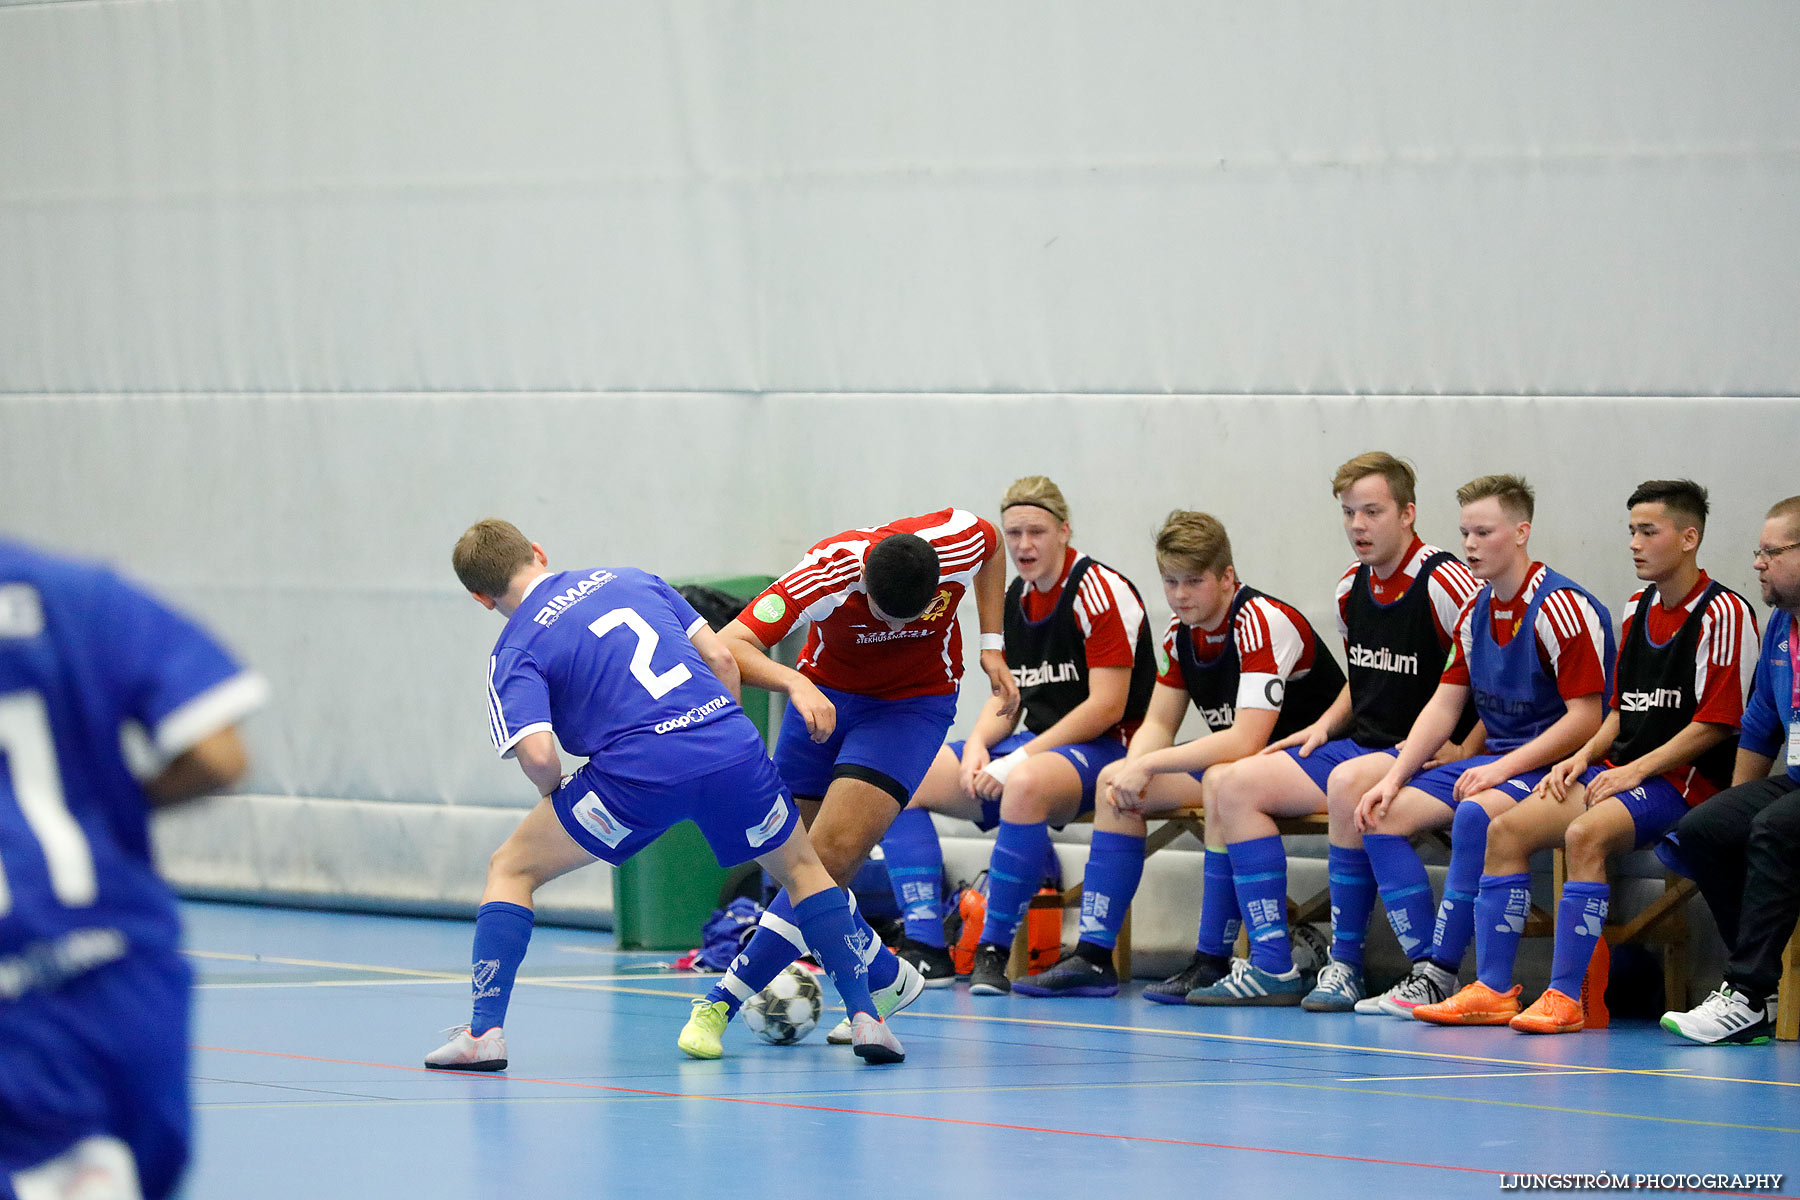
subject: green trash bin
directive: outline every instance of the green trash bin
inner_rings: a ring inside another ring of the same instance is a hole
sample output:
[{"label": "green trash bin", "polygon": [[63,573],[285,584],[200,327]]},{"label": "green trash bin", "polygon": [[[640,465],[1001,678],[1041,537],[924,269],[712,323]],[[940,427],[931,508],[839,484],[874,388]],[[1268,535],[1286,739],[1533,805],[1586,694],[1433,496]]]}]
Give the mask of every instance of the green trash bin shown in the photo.
[{"label": "green trash bin", "polygon": [[[619,948],[638,950],[689,949],[698,946],[702,927],[717,906],[728,872],[719,866],[698,827],[690,821],[681,821],[624,864],[614,869],[615,932]],[[773,577],[756,575],[675,581],[679,584],[699,584],[748,600],[773,582]],[[764,690],[745,688],[742,707],[767,742],[769,729],[770,697]]]}]

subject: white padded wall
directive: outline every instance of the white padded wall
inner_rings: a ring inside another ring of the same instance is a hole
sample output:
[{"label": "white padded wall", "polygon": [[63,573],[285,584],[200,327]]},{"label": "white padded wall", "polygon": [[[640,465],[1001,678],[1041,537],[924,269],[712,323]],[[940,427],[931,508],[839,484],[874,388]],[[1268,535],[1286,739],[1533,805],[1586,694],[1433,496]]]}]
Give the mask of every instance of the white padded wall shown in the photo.
[{"label": "white padded wall", "polygon": [[1171,0],[876,4],[793,0],[113,0],[0,3],[0,530],[115,560],[213,621],[276,684],[276,704],[250,724],[259,793],[478,806],[529,801],[517,771],[486,751],[480,667],[498,624],[459,594],[446,562],[451,539],[474,517],[511,516],[565,564],[630,562],[673,576],[781,570],[821,533],[953,502],[987,512],[1013,476],[1047,471],[1070,495],[1079,545],[1131,573],[1161,616],[1147,539],[1169,507],[1202,506],[1226,519],[1245,577],[1328,623],[1330,585],[1347,557],[1325,481],[1343,457],[1379,445],[1419,463],[1422,533],[1451,541],[1454,487],[1478,472],[1523,470],[1541,491],[1536,549],[1616,605],[1632,584],[1621,542],[1623,496],[1643,477],[1690,474],[1713,486],[1717,508],[1704,562],[1743,591],[1760,511],[1796,487],[1779,450],[1800,435],[1799,23],[1782,0],[1479,3]]},{"label": "white padded wall", "polygon": [[550,0],[504,5],[464,0],[77,0],[0,9],[0,390],[20,392],[574,390],[1790,395],[1800,362],[1800,266],[1792,218],[1800,192],[1800,24],[1784,1],[1614,0],[1589,4],[1166,0],[876,4],[796,0]]},{"label": "white padded wall", "polygon": [[[43,541],[116,559],[212,619],[275,684],[275,705],[253,721],[256,790],[303,795],[488,804],[531,799],[520,774],[488,750],[483,670],[500,622],[462,595],[448,565],[449,546],[472,519],[508,516],[566,566],[629,563],[673,577],[783,571],[820,535],[953,503],[990,514],[1011,479],[1041,470],[1059,480],[1072,504],[1077,544],[1135,579],[1158,623],[1166,619],[1149,541],[1169,508],[1203,507],[1227,522],[1243,577],[1299,606],[1329,632],[1331,588],[1349,558],[1327,481],[1343,458],[1377,445],[1412,458],[1420,468],[1420,532],[1453,546],[1456,486],[1485,471],[1522,470],[1540,491],[1533,550],[1617,606],[1634,585],[1623,535],[1625,497],[1642,478],[1689,473],[1715,489],[1715,512],[1702,562],[1759,603],[1748,558],[1766,506],[1796,489],[1788,463],[1765,447],[1800,432],[1800,406],[1790,400],[1150,397],[478,396],[16,398],[0,401],[0,478],[8,527]],[[974,686],[964,690],[965,718],[981,701]]]}]

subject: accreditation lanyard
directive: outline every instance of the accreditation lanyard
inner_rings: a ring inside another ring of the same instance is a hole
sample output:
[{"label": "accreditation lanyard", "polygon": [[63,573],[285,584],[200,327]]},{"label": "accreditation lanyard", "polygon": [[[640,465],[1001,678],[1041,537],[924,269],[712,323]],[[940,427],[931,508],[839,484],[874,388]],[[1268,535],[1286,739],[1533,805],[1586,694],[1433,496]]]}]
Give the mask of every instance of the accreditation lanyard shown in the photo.
[{"label": "accreditation lanyard", "polygon": [[1790,626],[1787,640],[1789,652],[1791,673],[1790,684],[1792,693],[1787,751],[1787,765],[1790,771],[1800,766],[1800,622],[1795,621],[1790,614]]}]

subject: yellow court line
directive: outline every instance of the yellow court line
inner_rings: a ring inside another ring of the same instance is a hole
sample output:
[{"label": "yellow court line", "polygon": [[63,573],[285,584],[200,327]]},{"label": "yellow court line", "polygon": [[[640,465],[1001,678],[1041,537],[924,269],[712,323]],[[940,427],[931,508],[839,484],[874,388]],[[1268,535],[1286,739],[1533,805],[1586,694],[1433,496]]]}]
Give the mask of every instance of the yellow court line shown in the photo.
[{"label": "yellow court line", "polygon": [[[1485,1056],[1368,1045],[1350,1045],[1210,1032],[1022,1018],[963,1014],[918,1013],[908,1010],[908,1019],[1005,1023],[1127,1033],[1156,1034],[1178,1037],[1374,1054],[1381,1054],[1491,1065],[1532,1067],[1563,1072],[1619,1075],[1664,1076],[1669,1074],[1669,1068],[1625,1068],[1568,1063],[1550,1063]],[[1800,1082],[1737,1077],[1720,1077],[1684,1073],[1674,1077],[1686,1080],[1752,1084],[1781,1087],[1800,1088]]]},{"label": "yellow court line", "polygon": [[[1383,1046],[1342,1044],[1200,1031],[1033,1018],[908,1011],[908,1020],[929,1020],[1154,1035],[1235,1043],[1388,1055],[1484,1065],[1527,1067],[1560,1073],[1657,1076],[1699,1081],[1800,1088],[1800,1082],[1687,1074],[1670,1077],[1666,1068],[1631,1069],[1568,1063],[1554,1063]],[[188,950],[190,957],[315,967],[453,980],[465,979],[466,975],[364,964]],[[554,977],[543,986],[692,1000],[692,989],[681,990],[622,987],[617,985],[554,981]]]},{"label": "yellow court line", "polygon": [[1481,1073],[1455,1073],[1431,1075],[1397,1076],[1363,1076],[1338,1078],[1337,1083],[1382,1083],[1402,1081],[1426,1081],[1504,1078],[1532,1078],[1557,1075],[1589,1075],[1597,1073],[1591,1069],[1579,1068],[1565,1068],[1548,1070]]}]

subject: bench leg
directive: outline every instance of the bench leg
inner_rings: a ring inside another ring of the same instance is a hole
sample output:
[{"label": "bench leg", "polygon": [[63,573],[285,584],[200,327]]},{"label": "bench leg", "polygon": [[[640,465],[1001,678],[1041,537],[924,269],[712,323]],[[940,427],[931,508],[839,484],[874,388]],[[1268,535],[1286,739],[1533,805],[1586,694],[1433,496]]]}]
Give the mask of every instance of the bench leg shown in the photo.
[{"label": "bench leg", "polygon": [[1792,936],[1783,953],[1783,972],[1779,986],[1776,1031],[1776,1040],[1789,1041],[1800,1040],[1800,926]]}]

